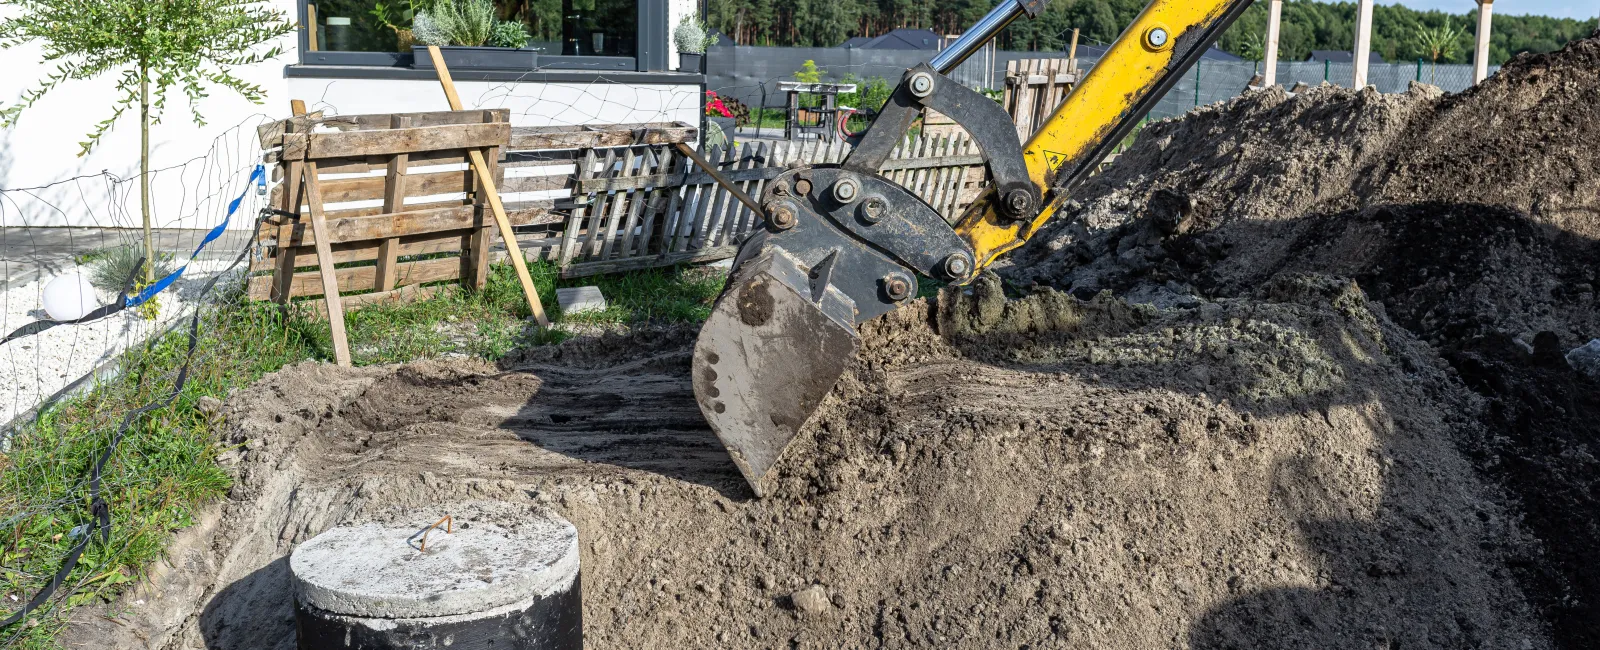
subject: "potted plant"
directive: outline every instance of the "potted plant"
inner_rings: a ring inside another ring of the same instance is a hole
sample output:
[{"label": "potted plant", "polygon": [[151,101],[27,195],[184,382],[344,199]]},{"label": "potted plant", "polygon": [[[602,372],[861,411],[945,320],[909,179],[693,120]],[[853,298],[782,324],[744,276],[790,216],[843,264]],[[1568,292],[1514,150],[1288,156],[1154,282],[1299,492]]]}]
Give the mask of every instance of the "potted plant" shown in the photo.
[{"label": "potted plant", "polygon": [[697,17],[691,14],[684,17],[674,31],[674,40],[679,52],[679,72],[704,73],[704,54],[707,48],[715,42],[715,36],[708,36],[704,25]]},{"label": "potted plant", "polygon": [[521,23],[497,20],[492,0],[437,0],[426,7],[417,10],[412,20],[411,34],[417,44],[413,46],[415,68],[431,69],[434,63],[426,50],[431,45],[440,47],[447,65],[456,68],[533,70],[536,65],[536,53],[525,48],[529,35]]}]

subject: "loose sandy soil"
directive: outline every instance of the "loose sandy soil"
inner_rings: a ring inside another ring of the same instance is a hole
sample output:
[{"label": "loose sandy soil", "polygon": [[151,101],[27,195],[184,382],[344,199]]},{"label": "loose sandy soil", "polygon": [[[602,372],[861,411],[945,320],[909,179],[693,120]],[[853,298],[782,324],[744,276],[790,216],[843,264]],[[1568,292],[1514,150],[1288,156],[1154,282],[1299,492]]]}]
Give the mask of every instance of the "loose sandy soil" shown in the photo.
[{"label": "loose sandy soil", "polygon": [[580,529],[587,641],[592,648],[810,647],[1117,648],[1594,648],[1596,504],[1598,387],[1563,364],[1558,353],[1597,331],[1594,266],[1600,201],[1593,142],[1600,138],[1600,40],[1590,39],[1552,56],[1520,58],[1479,88],[1448,98],[1423,88],[1399,97],[1325,89],[1262,92],[1151,128],[1113,170],[1088,184],[1070,215],[1015,258],[1008,291],[995,275],[863,325],[863,352],[774,471],[769,498],[755,501],[696,409],[687,375],[694,330],[645,331],[530,350],[495,367],[466,361],[353,370],[306,363],[275,374],[228,400],[228,443],[240,445],[237,488],[200,527],[181,533],[172,561],[117,607],[118,622],[85,616],[68,641],[118,647],[292,648],[284,556],[297,544],[330,527],[409,509],[424,519],[464,500],[499,499],[557,510]]}]

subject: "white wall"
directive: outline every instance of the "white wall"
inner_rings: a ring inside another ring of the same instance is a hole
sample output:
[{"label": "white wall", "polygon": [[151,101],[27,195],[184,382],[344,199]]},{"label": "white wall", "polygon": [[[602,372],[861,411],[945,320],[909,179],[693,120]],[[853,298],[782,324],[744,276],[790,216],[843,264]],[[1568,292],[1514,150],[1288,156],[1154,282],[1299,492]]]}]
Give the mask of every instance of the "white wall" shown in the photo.
[{"label": "white wall", "polygon": [[[202,227],[221,217],[203,198],[223,187],[237,169],[247,168],[253,152],[254,125],[287,111],[282,66],[294,58],[293,35],[280,39],[287,52],[277,60],[235,71],[238,76],[267,90],[268,104],[257,106],[233,93],[215,89],[196,106],[208,125],[196,127],[181,89],[170,90],[165,118],[151,129],[152,169],[172,168],[152,178],[155,213],[164,226]],[[99,122],[111,116],[117,72],[93,80],[65,82],[23,113],[17,126],[0,131],[0,189],[9,190],[49,185],[78,176],[104,173],[136,181],[139,169],[140,131],[137,105],[128,109],[90,153],[79,158],[80,144]],[[138,225],[140,218],[137,182],[115,190],[104,176],[58,185],[29,194],[8,192],[0,206],[0,225],[93,226]],[[29,44],[0,51],[0,104],[10,106],[55,67],[42,61],[42,48]],[[294,18],[295,0],[271,0],[273,5]]]},{"label": "white wall", "polygon": [[[583,124],[606,124],[669,121],[698,122],[698,85],[648,85],[622,84],[599,81],[587,83],[531,83],[456,81],[457,91],[465,108],[510,108],[512,126],[549,126]],[[293,78],[288,80],[289,97],[305,100],[309,110],[321,110],[328,114],[354,114],[450,110],[437,80],[332,79]]]},{"label": "white wall", "polygon": [[[152,128],[152,182],[153,210],[157,227],[208,228],[221,221],[227,201],[238,195],[259,154],[254,128],[262,122],[287,116],[289,99],[304,99],[310,108],[332,114],[353,114],[445,110],[449,107],[435,81],[284,78],[284,65],[297,61],[295,34],[281,39],[285,53],[273,61],[235,71],[237,75],[266,89],[266,103],[257,106],[226,90],[214,89],[197,107],[208,124],[196,127],[180,90],[172,91],[165,120]],[[0,135],[0,226],[71,226],[138,227],[140,220],[138,185],[139,137],[137,106],[127,111],[88,156],[78,157],[79,141],[109,114],[115,98],[115,74],[100,79],[65,83],[25,112],[17,126],[0,131]],[[510,108],[514,127],[682,120],[699,122],[699,86],[631,85],[608,83],[507,83],[457,82],[458,92],[467,108]],[[9,105],[51,71],[36,45],[0,50],[0,105]],[[295,0],[271,0],[292,19],[297,12]],[[673,0],[674,21],[681,7],[695,7],[693,0]],[[234,227],[249,227],[253,214],[232,223]]]}]

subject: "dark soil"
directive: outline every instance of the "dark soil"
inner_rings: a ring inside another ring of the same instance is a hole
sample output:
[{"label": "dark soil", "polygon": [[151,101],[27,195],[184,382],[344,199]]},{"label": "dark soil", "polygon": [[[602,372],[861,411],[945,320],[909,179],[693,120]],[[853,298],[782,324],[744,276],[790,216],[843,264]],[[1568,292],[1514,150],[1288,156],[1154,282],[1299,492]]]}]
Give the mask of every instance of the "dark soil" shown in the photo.
[{"label": "dark soil", "polygon": [[[1540,551],[1512,562],[1521,584],[1549,622],[1561,648],[1600,648],[1600,579],[1591,564],[1600,554],[1600,418],[1600,386],[1565,363],[1560,355],[1600,335],[1600,146],[1600,38],[1599,34],[1549,55],[1519,56],[1488,81],[1459,95],[1444,97],[1420,91],[1389,97],[1329,88],[1312,89],[1293,99],[1271,89],[1149,129],[1103,180],[1085,185],[1072,216],[1022,252],[1008,276],[1020,284],[1040,283],[1087,296],[1106,289],[1138,301],[1193,307],[1214,299],[1243,296],[1275,274],[1287,271],[1332,273],[1352,278],[1400,325],[1434,346],[1466,386],[1487,400],[1475,413],[1488,435],[1462,444],[1519,506],[1526,529],[1540,540]],[[1239,198],[1263,187],[1273,192],[1268,198]]]}]

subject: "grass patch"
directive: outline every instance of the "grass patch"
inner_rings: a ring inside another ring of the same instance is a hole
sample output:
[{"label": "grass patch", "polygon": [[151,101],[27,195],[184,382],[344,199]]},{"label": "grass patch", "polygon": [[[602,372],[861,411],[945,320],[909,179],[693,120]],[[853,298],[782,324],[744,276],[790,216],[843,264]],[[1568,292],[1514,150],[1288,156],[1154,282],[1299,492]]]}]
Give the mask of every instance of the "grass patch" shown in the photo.
[{"label": "grass patch", "polygon": [[[202,398],[224,399],[227,394],[289,364],[308,359],[331,360],[332,348],[327,322],[300,308],[284,314],[272,303],[247,301],[238,289],[202,315],[198,348],[185,389],[171,405],[137,420],[106,469],[102,491],[114,518],[110,544],[90,543],[79,565],[50,602],[25,622],[0,630],[0,645],[51,649],[70,608],[109,600],[135,582],[164,549],[170,533],[191,525],[200,508],[232,487],[228,473],[218,465],[217,420],[201,408]],[[187,319],[183,328],[122,355],[119,378],[55,405],[17,434],[0,458],[0,611],[9,615],[46,584],[76,540],[72,529],[90,522],[87,477],[95,456],[107,446],[124,413],[166,395],[187,351]],[[495,360],[519,346],[552,343],[567,337],[561,329],[539,330],[528,322],[529,311],[511,266],[496,265],[481,292],[447,288],[428,298],[405,304],[374,306],[347,313],[347,328],[355,364],[366,365],[465,355]],[[697,322],[705,319],[726,275],[721,270],[683,267],[561,281],[553,264],[533,263],[529,269],[552,321],[604,325],[644,322]],[[607,310],[566,316],[557,313],[555,288],[597,284],[608,299]]]},{"label": "grass patch", "polygon": [[[112,596],[136,580],[143,568],[163,551],[169,533],[190,525],[199,505],[223,495],[231,484],[228,475],[216,462],[214,421],[198,407],[202,396],[224,397],[229,389],[312,354],[309,335],[316,324],[291,316],[287,319],[269,305],[235,298],[202,317],[201,338],[185,389],[168,408],[157,410],[136,422],[105,469],[101,491],[113,514],[111,543],[89,543],[78,566],[57,592],[57,597],[25,622],[0,631],[0,643],[12,639],[21,648],[51,648],[67,609]],[[6,454],[0,455],[0,520],[6,538],[0,542],[0,588],[6,612],[15,611],[56,573],[61,560],[76,541],[72,529],[90,523],[87,482],[91,463],[109,443],[124,413],[166,395],[187,352],[187,327],[124,354],[119,377],[80,397],[66,400],[42,413],[32,426],[17,431]]]}]

